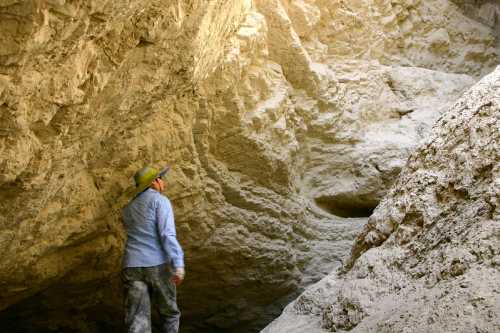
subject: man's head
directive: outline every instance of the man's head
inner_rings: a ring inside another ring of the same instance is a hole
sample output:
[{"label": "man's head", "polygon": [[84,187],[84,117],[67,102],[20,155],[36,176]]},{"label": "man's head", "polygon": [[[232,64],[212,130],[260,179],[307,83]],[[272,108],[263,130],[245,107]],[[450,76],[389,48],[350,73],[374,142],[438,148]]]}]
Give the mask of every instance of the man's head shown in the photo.
[{"label": "man's head", "polygon": [[159,171],[158,169],[152,167],[146,166],[135,173],[134,178],[136,186],[135,196],[141,193],[148,188],[151,187],[160,192],[162,192],[165,188],[165,184],[161,178],[168,172],[169,168],[168,166]]}]

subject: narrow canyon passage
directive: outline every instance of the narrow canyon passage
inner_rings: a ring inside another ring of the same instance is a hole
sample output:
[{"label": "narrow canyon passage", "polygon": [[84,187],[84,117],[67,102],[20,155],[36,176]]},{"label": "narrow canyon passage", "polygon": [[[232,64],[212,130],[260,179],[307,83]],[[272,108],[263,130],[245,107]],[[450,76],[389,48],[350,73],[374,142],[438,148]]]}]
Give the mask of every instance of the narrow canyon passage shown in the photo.
[{"label": "narrow canyon passage", "polygon": [[[94,333],[122,331],[121,259],[126,237],[121,220],[121,209],[132,198],[134,173],[145,165],[170,166],[165,194],[173,204],[178,238],[185,252],[186,279],[178,291],[182,332],[249,333],[261,331],[306,289],[351,260],[351,254],[365,248],[359,242],[366,223],[395,184],[410,155],[436,130],[436,123],[466,91],[500,64],[500,4],[496,1],[439,0],[361,1],[313,0],[119,0],[26,0],[0,0],[0,253],[0,332],[39,333]],[[336,329],[325,324],[326,333]]]}]

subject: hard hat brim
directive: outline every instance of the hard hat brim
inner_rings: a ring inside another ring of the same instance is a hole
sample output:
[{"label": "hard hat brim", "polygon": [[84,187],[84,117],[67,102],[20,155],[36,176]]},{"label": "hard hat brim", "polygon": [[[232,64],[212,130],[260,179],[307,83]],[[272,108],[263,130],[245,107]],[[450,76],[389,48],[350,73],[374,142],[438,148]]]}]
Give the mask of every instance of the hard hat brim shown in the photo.
[{"label": "hard hat brim", "polygon": [[160,177],[161,178],[162,178],[167,174],[170,169],[170,168],[171,167],[167,166],[164,168],[159,172],[157,177],[156,178]]}]

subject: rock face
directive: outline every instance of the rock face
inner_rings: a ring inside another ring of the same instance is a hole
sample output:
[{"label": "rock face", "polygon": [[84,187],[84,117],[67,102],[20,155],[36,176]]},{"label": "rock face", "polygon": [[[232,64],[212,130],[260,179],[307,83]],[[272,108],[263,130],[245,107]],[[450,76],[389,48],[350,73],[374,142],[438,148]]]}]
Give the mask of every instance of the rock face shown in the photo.
[{"label": "rock face", "polygon": [[167,194],[174,204],[179,238],[186,252],[187,278],[179,295],[185,331],[248,332],[262,328],[302,289],[337,267],[346,257],[353,240],[402,168],[408,155],[427,134],[432,122],[466,89],[498,63],[498,6],[495,2],[423,1],[240,0],[112,1],[36,1],[0,0],[0,251],[0,326],[12,331],[109,332],[119,328],[120,306],[119,269],[124,237],[120,222],[120,209],[130,198],[131,175],[145,164],[172,166]]},{"label": "rock face", "polygon": [[439,119],[425,143],[412,154],[395,185],[377,208],[356,240],[348,263],[344,272],[332,274],[310,288],[285,310],[282,316],[262,331],[267,333],[288,332],[467,332],[496,332],[500,330],[500,320],[497,315],[500,311],[500,210],[499,191],[500,185],[500,66],[494,73],[483,79],[454,104],[452,108]]}]

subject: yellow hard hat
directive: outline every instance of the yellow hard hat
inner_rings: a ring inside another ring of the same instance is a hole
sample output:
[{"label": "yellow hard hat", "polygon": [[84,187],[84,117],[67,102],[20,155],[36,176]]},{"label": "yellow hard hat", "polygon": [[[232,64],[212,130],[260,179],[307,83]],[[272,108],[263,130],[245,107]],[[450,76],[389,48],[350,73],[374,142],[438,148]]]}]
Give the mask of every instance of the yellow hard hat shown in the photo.
[{"label": "yellow hard hat", "polygon": [[137,171],[134,175],[134,179],[136,187],[134,195],[135,197],[147,189],[152,183],[156,178],[161,178],[169,171],[170,167],[167,166],[161,170],[148,166],[147,166]]}]

